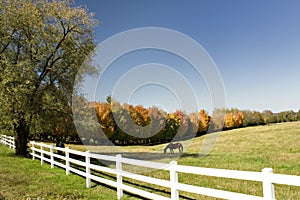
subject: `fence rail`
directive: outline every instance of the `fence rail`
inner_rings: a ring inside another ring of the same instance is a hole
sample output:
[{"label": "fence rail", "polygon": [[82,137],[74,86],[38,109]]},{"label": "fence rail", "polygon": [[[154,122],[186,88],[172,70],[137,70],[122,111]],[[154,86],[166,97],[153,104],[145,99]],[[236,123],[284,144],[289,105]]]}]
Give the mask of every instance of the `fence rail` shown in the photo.
[{"label": "fence rail", "polygon": [[[260,172],[255,172],[207,168],[180,165],[179,166],[175,160],[167,164],[163,163],[138,160],[127,158],[123,158],[120,154],[115,156],[102,155],[89,152],[90,151],[83,152],[66,148],[55,147],[52,145],[42,143],[30,142],[32,159],[35,160],[36,158],[40,159],[41,165],[48,161],[53,169],[55,165],[65,169],[67,175],[72,172],[86,178],[86,187],[91,188],[91,180],[98,182],[117,188],[117,198],[120,199],[123,195],[123,190],[149,199],[164,199],[179,200],[179,191],[184,191],[217,198],[228,199],[255,199],[274,200],[275,198],[274,184],[281,184],[295,186],[300,186],[300,176],[278,174],[274,174],[271,168],[265,168]],[[209,188],[206,188],[178,182],[178,173],[184,173],[225,178],[244,180],[261,182],[263,190],[263,197]],[[168,171],[170,176],[169,180],[150,177],[125,171],[121,168],[123,164],[139,166]],[[124,184],[123,177],[147,183],[169,188],[171,192],[168,197],[156,194]],[[108,161],[115,163],[115,168],[104,166],[96,165],[91,162],[91,159],[98,159]],[[91,171],[96,171],[103,172],[115,175],[116,181],[103,178],[98,176]],[[81,160],[71,158],[71,154],[82,157]],[[1,143],[7,144],[7,136],[5,141],[1,135]],[[60,151],[64,153],[60,155],[54,151]]]},{"label": "fence rail", "polygon": [[0,143],[4,144],[5,145],[10,147],[8,148],[15,149],[15,143],[14,138],[13,136],[1,135],[0,136]]}]

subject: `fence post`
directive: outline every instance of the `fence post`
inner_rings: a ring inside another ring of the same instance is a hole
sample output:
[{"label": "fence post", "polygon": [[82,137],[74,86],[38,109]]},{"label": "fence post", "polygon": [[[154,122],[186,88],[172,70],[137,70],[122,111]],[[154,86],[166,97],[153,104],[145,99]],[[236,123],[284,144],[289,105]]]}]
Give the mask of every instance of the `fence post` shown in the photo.
[{"label": "fence post", "polygon": [[3,143],[6,147],[7,146],[6,135],[3,135]]},{"label": "fence post", "polygon": [[10,149],[13,149],[12,139],[9,135],[8,137],[8,144]]},{"label": "fence post", "polygon": [[51,165],[51,169],[55,168],[54,167],[54,160],[53,153],[54,155],[53,149],[53,145],[50,145],[50,155]]},{"label": "fence post", "polygon": [[66,164],[66,175],[69,175],[70,171],[70,167],[69,156],[69,147],[66,147],[65,150],[65,154],[66,160],[65,158]]},{"label": "fence post", "polygon": [[7,140],[6,135],[3,135],[3,143],[6,147],[7,145]]},{"label": "fence post", "polygon": [[12,135],[12,145],[13,149],[16,149],[15,143],[15,139]]},{"label": "fence post", "polygon": [[35,149],[34,151],[35,147],[34,144],[35,146],[35,142],[34,141],[30,144],[32,144],[31,151],[32,149],[32,160],[35,160]]},{"label": "fence post", "polygon": [[5,141],[7,146],[9,146],[9,138],[6,134],[5,136]]},{"label": "fence post", "polygon": [[41,165],[45,164],[44,163],[44,158],[43,160],[44,156],[44,152],[43,154],[44,148],[43,147],[43,143],[40,144],[41,156]]},{"label": "fence post", "polygon": [[273,173],[273,172],[272,168],[265,168],[262,170],[263,180],[263,195],[265,200],[274,200],[275,198],[274,186],[271,181],[271,177]]},{"label": "fence post", "polygon": [[3,135],[3,143],[6,147],[7,146],[7,142],[6,135]]},{"label": "fence post", "polygon": [[91,173],[90,168],[90,151],[88,151],[90,150],[86,151],[86,159],[85,157],[86,163],[86,187],[89,188],[91,187],[91,183],[90,174]]},{"label": "fence post", "polygon": [[120,154],[116,155],[116,162],[117,178],[117,199],[121,199],[123,196],[123,191],[121,185],[122,187],[122,162],[121,160],[122,156],[123,155]]},{"label": "fence post", "polygon": [[12,147],[11,144],[11,140],[10,136],[7,136],[7,144],[11,150]]},{"label": "fence post", "polygon": [[13,138],[11,135],[10,140],[11,149],[15,149],[14,146],[14,136]]},{"label": "fence post", "polygon": [[177,162],[178,161],[173,161],[169,163],[170,165],[170,175],[171,197],[172,200],[179,200],[179,193],[176,185],[178,182],[178,174],[176,170]]}]

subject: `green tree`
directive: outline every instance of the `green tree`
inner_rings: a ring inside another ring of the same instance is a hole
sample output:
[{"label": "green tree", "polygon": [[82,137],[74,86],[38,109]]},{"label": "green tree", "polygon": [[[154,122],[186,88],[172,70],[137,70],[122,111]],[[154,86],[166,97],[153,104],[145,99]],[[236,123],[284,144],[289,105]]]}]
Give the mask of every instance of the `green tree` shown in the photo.
[{"label": "green tree", "polygon": [[[26,156],[27,144],[28,137],[32,128],[32,122],[39,123],[43,121],[51,127],[61,130],[66,128],[63,123],[57,124],[57,119],[71,119],[71,114],[70,110],[74,83],[76,75],[81,82],[85,75],[91,73],[95,73],[95,68],[86,64],[84,68],[79,68],[85,63],[87,58],[95,47],[93,32],[95,26],[97,22],[94,18],[92,13],[88,13],[86,9],[82,7],[74,7],[70,1],[22,0],[4,0],[0,2],[0,112],[2,121],[5,121],[6,126],[11,128],[15,131],[16,145],[16,154]],[[54,124],[59,127],[53,127]]]},{"label": "green tree", "polygon": [[269,110],[266,110],[262,112],[262,115],[266,124],[275,123],[277,122],[277,117],[273,112]]}]

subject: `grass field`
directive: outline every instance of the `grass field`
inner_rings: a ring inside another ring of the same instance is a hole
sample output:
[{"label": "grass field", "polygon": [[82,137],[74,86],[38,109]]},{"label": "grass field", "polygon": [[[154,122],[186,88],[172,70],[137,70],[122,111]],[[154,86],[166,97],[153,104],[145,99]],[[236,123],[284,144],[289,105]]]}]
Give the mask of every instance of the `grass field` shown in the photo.
[{"label": "grass field", "polygon": [[[178,160],[178,164],[206,167],[253,171],[260,171],[266,167],[273,168],[274,173],[300,175],[300,122],[287,123],[238,129],[222,132],[214,148],[207,157],[202,157],[198,156],[199,151],[204,137],[200,137],[193,140],[190,146]],[[91,189],[85,189],[85,180],[79,176],[73,175],[66,176],[65,171],[56,167],[51,170],[48,164],[41,166],[39,162],[17,157],[6,147],[0,146],[0,200],[2,195],[6,199],[116,199],[116,191],[94,183]],[[262,186],[260,182],[244,181],[191,175],[187,174],[179,174],[179,181],[185,183],[192,183],[200,186],[233,191],[243,193],[262,196]],[[300,199],[300,188],[298,187],[275,185],[276,199]],[[125,152],[129,155],[133,153],[138,153],[161,152],[165,145],[158,145],[154,146],[144,146],[120,147],[121,151]],[[149,189],[147,184],[130,180],[131,184],[162,195],[168,195],[169,189],[152,186],[154,190]],[[169,174],[163,171],[147,171],[142,173],[149,176],[169,179]],[[180,192],[181,199],[215,199],[198,195],[188,193]],[[70,148],[76,149],[85,150],[85,146],[74,146],[70,145]],[[141,199],[139,198],[126,194],[124,199]],[[155,161],[166,161],[159,153]]]},{"label": "grass field", "polygon": [[76,175],[65,176],[65,171],[58,168],[50,169],[48,164],[43,165],[41,166],[38,160],[33,161],[29,159],[21,158],[15,156],[13,151],[6,147],[0,145],[0,200],[18,200],[24,199],[28,200],[69,199],[99,199],[99,195],[103,199],[115,199],[115,193],[112,193],[112,190],[104,187],[95,187],[91,189],[86,189],[84,179]]}]

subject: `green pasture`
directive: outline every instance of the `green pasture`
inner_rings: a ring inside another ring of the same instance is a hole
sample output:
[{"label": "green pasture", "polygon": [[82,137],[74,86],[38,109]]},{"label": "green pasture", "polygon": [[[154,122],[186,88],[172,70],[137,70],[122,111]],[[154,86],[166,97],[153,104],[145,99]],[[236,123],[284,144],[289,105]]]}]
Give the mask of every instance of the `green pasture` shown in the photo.
[{"label": "green pasture", "polygon": [[[177,164],[204,167],[252,171],[260,171],[266,167],[273,168],[273,173],[296,175],[300,176],[300,122],[292,122],[290,123],[284,123],[238,129],[222,132],[219,136],[217,142],[211,152],[206,157],[202,157],[198,154],[205,136],[193,139],[192,141],[184,142],[185,146],[184,153],[178,160]],[[88,189],[85,188],[85,179],[76,175],[65,176],[65,171],[57,167],[51,170],[48,164],[41,166],[38,160],[34,161],[27,159],[15,157],[9,148],[0,146],[0,198],[11,199],[116,199],[116,190],[112,188],[108,188],[100,184],[94,183],[92,188]],[[237,192],[254,195],[262,196],[262,186],[261,182],[244,181],[187,174],[179,174],[179,182],[206,187]],[[153,156],[153,161],[168,162],[172,160],[172,155],[163,155],[163,149],[165,145],[157,145],[155,146],[140,146],[120,147],[119,152],[112,152],[112,154],[123,153],[123,157],[129,157],[133,155],[149,155]],[[275,185],[276,199],[300,199],[300,188],[291,186]],[[169,189],[163,188],[124,178],[124,183],[152,192],[163,195],[168,196]],[[144,175],[166,179],[169,179],[169,174],[164,171],[146,171],[140,172]],[[189,193],[180,192],[181,199],[215,199]],[[103,152],[110,147],[88,147],[91,151],[98,152]],[[69,145],[70,148],[85,151],[86,147],[83,146]],[[140,199],[142,198],[126,194],[124,199]],[[113,180],[114,177],[106,174],[98,174]],[[124,169],[134,171],[131,166],[124,165]]]}]

